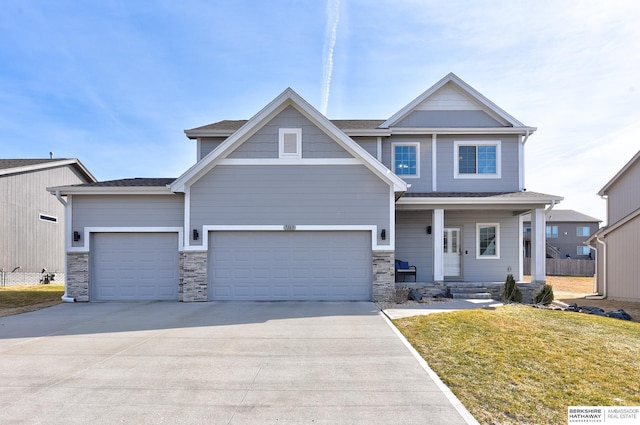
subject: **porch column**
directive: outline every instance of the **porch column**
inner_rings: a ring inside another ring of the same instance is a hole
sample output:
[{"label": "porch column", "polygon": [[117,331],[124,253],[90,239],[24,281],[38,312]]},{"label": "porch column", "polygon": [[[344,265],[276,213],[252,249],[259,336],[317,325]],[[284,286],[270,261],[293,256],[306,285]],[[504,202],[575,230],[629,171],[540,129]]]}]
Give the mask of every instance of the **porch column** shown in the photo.
[{"label": "porch column", "polygon": [[532,210],[531,217],[531,282],[542,283],[546,283],[546,241],[546,225],[545,210],[541,208],[539,209]]},{"label": "porch column", "polygon": [[444,231],[444,209],[434,209],[433,212],[432,226],[433,248],[433,263],[434,281],[443,281],[444,279],[443,249]]}]

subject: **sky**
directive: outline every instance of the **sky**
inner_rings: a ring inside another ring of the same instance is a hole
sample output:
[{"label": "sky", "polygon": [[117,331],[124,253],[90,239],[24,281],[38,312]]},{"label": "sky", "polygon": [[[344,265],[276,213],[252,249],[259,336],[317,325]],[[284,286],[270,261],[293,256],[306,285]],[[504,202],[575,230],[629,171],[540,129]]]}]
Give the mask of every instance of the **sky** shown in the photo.
[{"label": "sky", "polygon": [[538,128],[525,145],[525,181],[527,190],[565,197],[557,209],[573,209],[606,222],[606,202],[596,194],[640,149],[640,2],[633,0],[442,1],[422,0],[184,0],[180,1],[106,0],[95,1],[3,0],[0,18],[0,158],[47,158],[52,151],[57,158],[77,158],[100,180],[136,177],[178,177],[196,161],[196,146],[182,131],[226,119],[249,119],[289,86],[330,119],[387,119],[451,71],[524,124]]}]

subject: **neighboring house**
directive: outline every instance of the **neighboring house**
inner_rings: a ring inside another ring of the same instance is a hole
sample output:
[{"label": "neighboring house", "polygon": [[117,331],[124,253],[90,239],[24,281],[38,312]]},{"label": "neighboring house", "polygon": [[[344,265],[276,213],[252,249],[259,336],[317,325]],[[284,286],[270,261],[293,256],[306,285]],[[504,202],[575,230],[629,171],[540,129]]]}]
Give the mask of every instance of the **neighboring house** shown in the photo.
[{"label": "neighboring house", "polygon": [[55,280],[64,281],[65,255],[65,207],[47,192],[46,187],[54,185],[68,185],[95,182],[96,180],[78,159],[0,159],[0,285],[31,283],[38,283],[42,276],[42,269],[55,274]]},{"label": "neighboring house", "polygon": [[525,126],[453,74],[449,74],[387,120],[329,120],[289,88],[247,121],[222,121],[184,132],[197,144],[197,163],[176,179],[129,179],[49,188],[67,197],[71,229],[77,238],[67,240],[68,280],[66,299],[79,301],[144,299],[194,301],[227,300],[392,300],[395,291],[394,260],[399,259],[417,267],[417,282],[457,283],[503,282],[509,273],[522,280],[522,215],[533,213],[533,280],[537,286],[545,280],[544,241],[545,209],[563,198],[524,190],[524,144],[536,128]]},{"label": "neighboring house", "polygon": [[596,292],[600,295],[611,299],[640,302],[640,155],[640,151],[597,193],[607,201],[607,225],[590,237],[587,242],[597,250],[596,277]]},{"label": "neighboring house", "polygon": [[[596,232],[599,228],[601,220],[581,213],[574,210],[568,210],[552,209],[546,215],[546,228],[547,256],[554,258],[595,259],[592,249],[584,243],[587,238]],[[531,249],[531,222],[530,215],[524,215],[524,225],[523,229],[524,235],[524,253],[525,257],[530,257]]]}]

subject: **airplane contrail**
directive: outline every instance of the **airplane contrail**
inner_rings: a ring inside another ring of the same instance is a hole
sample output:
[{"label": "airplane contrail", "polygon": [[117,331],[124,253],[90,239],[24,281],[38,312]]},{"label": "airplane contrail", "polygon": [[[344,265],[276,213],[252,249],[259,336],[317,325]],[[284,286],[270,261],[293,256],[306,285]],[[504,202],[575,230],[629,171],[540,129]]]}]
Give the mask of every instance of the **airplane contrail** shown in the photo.
[{"label": "airplane contrail", "polygon": [[339,14],[340,0],[327,0],[327,22],[325,30],[325,36],[323,50],[323,77],[321,103],[321,111],[326,117],[328,106],[333,69],[333,57],[337,36],[337,30],[339,19]]}]

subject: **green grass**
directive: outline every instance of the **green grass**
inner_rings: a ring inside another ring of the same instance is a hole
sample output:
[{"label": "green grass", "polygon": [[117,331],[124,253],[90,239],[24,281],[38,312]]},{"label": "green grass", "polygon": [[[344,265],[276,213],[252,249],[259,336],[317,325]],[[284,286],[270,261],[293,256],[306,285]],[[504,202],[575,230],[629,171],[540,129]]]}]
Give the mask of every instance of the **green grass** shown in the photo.
[{"label": "green grass", "polygon": [[506,306],[493,310],[472,310],[399,319],[393,322],[481,424],[567,424],[567,406],[640,406],[640,323],[630,322],[576,313],[543,310],[522,306]]},{"label": "green grass", "polygon": [[8,315],[31,311],[56,304],[61,302],[61,297],[64,293],[64,285],[60,284],[51,284],[47,285],[17,286],[0,287],[0,317]]}]

